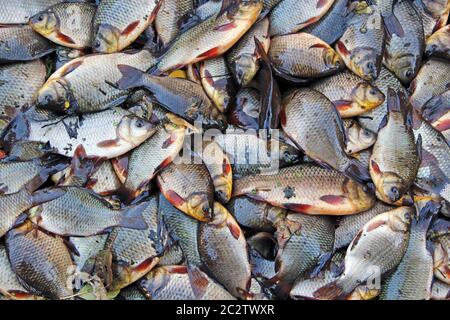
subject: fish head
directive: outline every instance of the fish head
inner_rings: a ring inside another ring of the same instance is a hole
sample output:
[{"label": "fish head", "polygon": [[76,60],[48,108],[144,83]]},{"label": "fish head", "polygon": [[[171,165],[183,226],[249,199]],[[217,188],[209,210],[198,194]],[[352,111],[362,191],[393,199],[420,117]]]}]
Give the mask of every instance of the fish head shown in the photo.
[{"label": "fish head", "polygon": [[253,57],[249,55],[242,55],[237,60],[233,62],[231,67],[235,70],[235,77],[237,82],[240,87],[248,85],[253,78],[257,71],[258,66]]},{"label": "fish head", "polygon": [[352,92],[352,96],[353,100],[357,102],[361,106],[370,109],[374,108],[381,105],[385,100],[385,95],[376,87],[367,82],[361,82],[354,88]]},{"label": "fish head", "polygon": [[138,146],[156,132],[156,128],[154,124],[144,119],[137,116],[132,115],[128,115],[123,117],[118,126],[118,137],[126,141],[134,146]]},{"label": "fish head", "polygon": [[411,224],[413,217],[414,213],[414,209],[412,207],[408,207],[404,206],[397,209],[393,210],[389,216],[388,222],[388,226],[393,230],[395,231],[408,232],[409,228],[410,223]]},{"label": "fish head", "polygon": [[364,47],[353,50],[350,56],[350,63],[352,68],[356,73],[359,76],[364,79],[371,81],[375,80],[378,77],[381,60],[381,56],[376,53],[374,49],[370,48],[365,48]]},{"label": "fish head", "polygon": [[414,79],[416,72],[415,68],[413,67],[415,63],[415,58],[411,56],[406,56],[396,63],[395,64],[394,68],[394,72],[402,83],[407,84],[408,84]]},{"label": "fish head", "polygon": [[382,174],[377,187],[377,192],[380,193],[380,196],[391,203],[393,203],[397,201],[401,198],[405,191],[404,185],[405,185],[403,179],[394,173],[388,172],[381,173]]},{"label": "fish head", "polygon": [[357,207],[369,208],[373,207],[376,201],[375,197],[370,193],[366,192],[366,189],[359,183],[352,179],[346,178],[343,183],[342,189],[346,191],[348,199],[355,205],[359,206]]},{"label": "fish head", "polygon": [[[299,163],[302,158],[302,156],[299,150],[293,146],[287,143],[280,142],[278,145],[280,158],[281,161],[284,166],[292,165],[298,163]],[[273,150],[270,151],[273,152]]]},{"label": "fish head", "polygon": [[60,81],[50,81],[46,84],[39,90],[37,98],[37,107],[45,109],[50,110],[56,113],[61,114],[69,113],[75,109],[77,105],[76,100],[73,95],[69,88]]},{"label": "fish head", "polygon": [[332,48],[328,46],[326,47],[328,48],[324,48],[323,55],[324,62],[327,67],[333,70],[339,70],[343,68],[345,64],[340,55]]},{"label": "fish head", "polygon": [[212,203],[212,198],[210,195],[203,193],[192,193],[187,200],[187,212],[189,215],[197,220],[205,222],[211,221],[213,217],[214,209]]},{"label": "fish head", "polygon": [[49,10],[38,13],[30,18],[29,23],[32,28],[37,32],[45,36],[50,34],[56,31],[59,25],[59,21],[57,17],[53,11],[50,8]]},{"label": "fish head", "polygon": [[241,0],[236,6],[236,7],[233,13],[231,14],[233,19],[238,20],[254,20],[258,17],[261,12],[263,8],[263,2],[260,0]]},{"label": "fish head", "polygon": [[99,25],[94,35],[92,46],[95,52],[104,53],[113,53],[118,51],[119,46],[120,32],[115,27],[108,25]]}]

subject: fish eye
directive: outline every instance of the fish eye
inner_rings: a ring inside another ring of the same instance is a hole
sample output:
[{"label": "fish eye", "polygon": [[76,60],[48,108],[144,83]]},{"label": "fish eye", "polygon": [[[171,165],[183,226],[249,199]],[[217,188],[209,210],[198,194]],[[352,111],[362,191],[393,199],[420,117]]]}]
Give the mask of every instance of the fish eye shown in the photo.
[{"label": "fish eye", "polygon": [[44,14],[42,14],[38,16],[38,21],[42,22],[43,20],[44,22]]},{"label": "fish eye", "polygon": [[93,45],[95,48],[99,48],[101,44],[99,40],[96,40],[93,44]]},{"label": "fish eye", "polygon": [[143,120],[140,119],[136,121],[135,125],[137,128],[141,128],[144,127],[144,123]]},{"label": "fish eye", "polygon": [[412,71],[410,70],[408,70],[405,75],[406,75],[406,77],[410,78],[412,75]]},{"label": "fish eye", "polygon": [[373,89],[372,89],[369,91],[370,95],[376,95],[376,91]]}]

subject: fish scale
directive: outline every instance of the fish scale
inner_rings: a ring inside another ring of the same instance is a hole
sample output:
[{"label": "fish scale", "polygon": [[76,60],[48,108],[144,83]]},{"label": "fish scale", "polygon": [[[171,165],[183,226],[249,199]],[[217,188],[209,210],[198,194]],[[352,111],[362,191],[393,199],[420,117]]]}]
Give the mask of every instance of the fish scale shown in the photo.
[{"label": "fish scale", "polygon": [[[358,118],[359,123],[365,128],[375,133],[379,131],[380,124],[385,117],[387,113],[387,100],[385,99],[383,103],[378,107],[374,109],[369,111],[363,115]],[[389,88],[393,89],[398,92],[400,92],[408,96],[407,91],[401,83],[389,70],[382,66],[379,77],[372,83],[386,96]]]},{"label": "fish scale", "polygon": [[40,60],[37,60],[29,62],[0,66],[0,116],[7,116],[12,118],[18,108],[31,105],[33,103],[33,99],[36,93],[45,82],[46,70],[44,63]]},{"label": "fish scale", "polygon": [[4,295],[8,297],[8,294],[13,294],[14,292],[18,293],[22,293],[26,294],[27,292],[25,288],[21,285],[14,272],[8,259],[5,245],[2,243],[0,243],[0,294]]},{"label": "fish scale", "polygon": [[54,51],[55,49],[53,45],[46,39],[33,31],[31,27],[27,25],[21,26],[7,26],[0,27],[0,63],[8,63],[16,61],[31,61],[42,57]]},{"label": "fish scale", "polygon": [[6,0],[0,0],[0,6],[2,9],[0,12],[0,24],[23,24],[27,23],[29,18],[35,14],[65,0],[35,0],[31,1],[27,0],[18,0],[14,1]]},{"label": "fish scale", "polygon": [[254,199],[267,202],[275,206],[282,207],[298,212],[316,215],[324,214],[327,215],[340,215],[353,214],[365,211],[371,208],[375,203],[374,196],[365,193],[360,185],[334,170],[329,170],[310,164],[304,164],[281,169],[277,174],[269,175],[259,175],[249,176],[236,180],[234,186],[234,196],[245,195]]},{"label": "fish scale", "polygon": [[72,298],[73,290],[67,287],[70,273],[69,272],[73,267],[73,263],[68,250],[64,243],[62,238],[47,234],[37,229],[33,230],[33,226],[29,222],[22,226],[9,232],[6,237],[6,246],[9,259],[13,269],[22,285],[31,293],[51,299],[55,299]]},{"label": "fish scale", "polygon": [[164,45],[168,45],[173,39],[175,39],[179,32],[180,19],[186,15],[192,12],[194,8],[192,0],[165,0],[162,5],[155,20],[155,26],[156,30]]},{"label": "fish scale", "polygon": [[[272,36],[288,34],[298,32],[303,28],[319,20],[324,15],[325,15],[334,2],[334,0],[304,0],[299,3],[298,0],[283,0],[273,8],[269,16],[271,24],[270,29],[270,35]],[[285,19],[288,15],[289,19]]]},{"label": "fish scale", "polygon": [[269,51],[269,57],[274,67],[279,71],[294,77],[305,79],[322,77],[336,73],[343,67],[342,61],[333,49],[327,44],[315,36],[304,33],[298,33],[298,34],[279,36],[272,38]]}]

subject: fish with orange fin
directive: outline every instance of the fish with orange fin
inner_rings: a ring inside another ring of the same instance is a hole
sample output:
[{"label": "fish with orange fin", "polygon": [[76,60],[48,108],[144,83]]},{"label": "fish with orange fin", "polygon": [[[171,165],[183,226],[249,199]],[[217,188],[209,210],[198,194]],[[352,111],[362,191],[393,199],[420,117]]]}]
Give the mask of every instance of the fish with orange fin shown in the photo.
[{"label": "fish with orange fin", "polygon": [[421,144],[422,139],[419,135],[416,142],[414,135],[412,123],[412,114],[406,103],[406,97],[402,94],[397,94],[394,90],[390,89],[387,95],[387,100],[388,114],[382,123],[378,135],[377,141],[374,145],[369,167],[371,176],[376,187],[378,198],[386,203],[391,204],[400,199],[409,189],[412,185],[417,174],[421,161],[422,148]]},{"label": "fish with orange fin", "polygon": [[224,53],[234,45],[251,27],[256,22],[258,17],[261,12],[263,5],[260,0],[256,0],[248,1],[240,0],[227,10],[229,12],[222,14],[216,14],[181,34],[174,42],[161,58],[157,66],[158,72],[167,72],[190,64],[217,57]]},{"label": "fish with orange fin", "polygon": [[344,71],[315,82],[309,87],[324,94],[336,107],[341,117],[344,118],[353,117],[363,115],[369,111],[379,106],[385,101],[385,97],[379,88],[349,71]]},{"label": "fish with orange fin", "polygon": [[80,49],[89,48],[92,43],[92,27],[96,9],[95,5],[88,3],[76,3],[64,2],[55,5],[44,11],[38,13],[30,18],[29,24],[35,31],[56,44],[75,49]]},{"label": "fish with orange fin", "polygon": [[345,130],[340,116],[332,102],[320,92],[310,89],[303,88],[293,91],[283,99],[281,118],[281,125],[284,131],[293,142],[309,157],[321,165],[327,168],[332,168],[341,172],[345,175],[365,185],[372,189],[371,181],[368,170],[358,161],[348,155],[345,151],[346,138],[345,134]]},{"label": "fish with orange fin", "polygon": [[373,81],[378,77],[381,68],[384,48],[385,35],[381,16],[378,10],[372,8],[371,13],[364,13],[356,15],[348,24],[346,31],[335,45],[336,50],[343,60],[348,68],[357,75],[362,78],[369,81]]},{"label": "fish with orange fin", "polygon": [[121,51],[134,42],[147,28],[154,20],[163,2],[164,1],[146,0],[139,0],[131,2],[125,2],[118,0],[107,0],[101,2],[98,8],[95,16],[93,28],[94,28],[92,46],[96,52],[105,53],[112,53]]},{"label": "fish with orange fin", "polygon": [[275,36],[295,33],[308,26],[318,21],[321,17],[325,15],[333,4],[335,0],[312,0],[302,1],[301,5],[297,0],[284,0],[274,7],[269,15],[270,19],[270,36]]},{"label": "fish with orange fin", "polygon": [[161,192],[171,204],[184,213],[200,221],[210,221],[213,217],[214,210],[213,209],[214,185],[207,168],[202,162],[186,164],[184,163],[173,163],[157,175],[157,183]]},{"label": "fish with orange fin", "polygon": [[234,300],[236,299],[221,286],[213,280],[205,273],[197,269],[194,275],[196,281],[192,282],[191,275],[187,266],[165,266],[156,268],[145,276],[138,284],[140,289],[149,300]]},{"label": "fish with orange fin", "polygon": [[375,197],[365,192],[363,186],[334,170],[325,169],[311,164],[304,164],[281,169],[278,173],[270,175],[258,175],[250,176],[239,179],[234,182],[233,193],[233,197],[244,195],[256,200],[266,202],[272,205],[300,213],[312,215],[349,215],[363,212],[371,208],[375,203]]},{"label": "fish with orange fin", "polygon": [[349,295],[358,285],[369,280],[376,280],[384,276],[390,271],[398,266],[405,253],[408,246],[410,224],[414,213],[414,209],[409,207],[401,207],[378,215],[367,223],[358,233],[353,240],[348,248],[344,262],[344,271],[337,279],[314,292],[314,298],[323,300],[334,299],[343,299]]},{"label": "fish with orange fin", "polygon": [[335,223],[331,217],[309,216],[301,215],[292,213],[275,223],[276,230],[275,234],[279,248],[276,258],[276,274],[264,284],[271,287],[279,298],[286,298],[289,294],[294,283],[297,278],[302,277],[313,271],[314,268],[323,261],[327,261],[330,254],[333,248]]},{"label": "fish with orange fin", "polygon": [[[251,268],[248,253],[247,243],[244,236],[243,232],[233,217],[226,208],[216,202],[214,205],[214,217],[211,222],[201,224],[199,232],[199,251],[202,262],[206,267],[223,286],[229,290],[232,295],[244,299],[248,298],[248,293],[250,288],[251,274]],[[224,247],[228,249],[223,250]]]},{"label": "fish with orange fin", "polygon": [[268,54],[273,68],[276,75],[290,82],[297,83],[302,83],[319,78],[336,74],[344,68],[344,62],[334,49],[320,39],[312,35],[305,33],[287,35],[272,38]]}]

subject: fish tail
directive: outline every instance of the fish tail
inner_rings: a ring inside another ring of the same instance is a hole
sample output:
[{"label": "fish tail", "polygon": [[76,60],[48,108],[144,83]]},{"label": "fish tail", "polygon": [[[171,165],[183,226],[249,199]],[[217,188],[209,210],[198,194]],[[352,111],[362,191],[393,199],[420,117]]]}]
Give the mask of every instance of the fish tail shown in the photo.
[{"label": "fish tail", "polygon": [[365,186],[367,192],[375,193],[375,188],[370,176],[370,174],[368,168],[364,167],[361,162],[355,159],[351,159],[351,160],[344,170],[344,174],[350,178]]},{"label": "fish tail", "polygon": [[135,206],[130,207],[122,211],[122,214],[120,224],[121,227],[139,230],[144,230],[148,228],[147,224],[144,220],[142,214],[145,209],[146,209],[147,205],[146,203],[142,203],[142,204]]},{"label": "fish tail", "polygon": [[116,84],[119,89],[123,90],[127,90],[135,88],[142,86],[144,72],[138,69],[128,65],[121,64],[117,66],[122,75],[122,77]]},{"label": "fish tail", "polygon": [[321,257],[320,257],[317,265],[313,270],[310,275],[312,279],[313,278],[316,277],[324,268],[331,260],[332,256],[333,256],[333,252],[329,252],[322,254]]},{"label": "fish tail", "polygon": [[429,227],[432,220],[438,213],[440,209],[440,203],[436,203],[435,201],[428,201],[424,207],[420,209],[419,213],[418,211],[417,219],[413,219],[413,226],[417,227],[420,230],[428,230]]},{"label": "fish tail", "polygon": [[345,296],[343,289],[338,283],[337,280],[334,281],[316,290],[313,294],[314,298],[322,300],[335,300],[341,297]]},{"label": "fish tail", "polygon": [[5,151],[9,153],[14,144],[18,141],[26,141],[30,134],[29,121],[24,112],[20,112],[1,132],[0,137],[0,147]]}]

